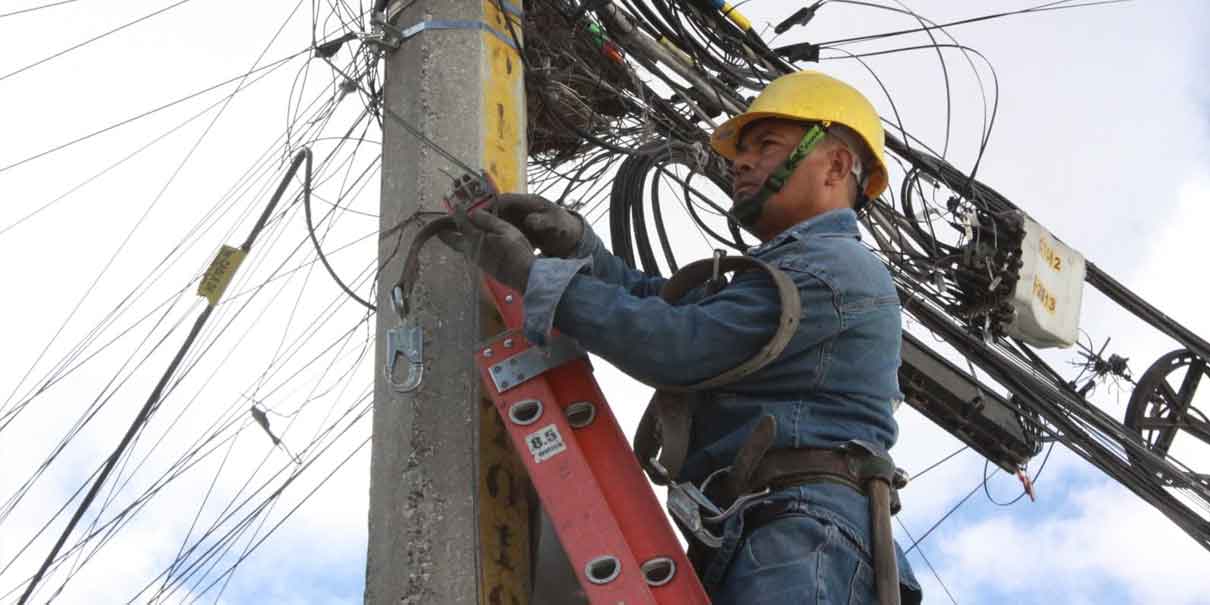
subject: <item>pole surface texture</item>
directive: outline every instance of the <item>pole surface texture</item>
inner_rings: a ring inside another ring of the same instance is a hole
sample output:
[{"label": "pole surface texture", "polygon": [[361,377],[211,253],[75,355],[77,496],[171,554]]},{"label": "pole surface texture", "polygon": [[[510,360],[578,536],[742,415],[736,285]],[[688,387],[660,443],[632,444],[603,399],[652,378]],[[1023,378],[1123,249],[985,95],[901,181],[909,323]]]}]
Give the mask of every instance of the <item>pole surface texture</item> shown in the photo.
[{"label": "pole surface texture", "polygon": [[[379,258],[385,266],[379,277],[374,411],[365,602],[369,604],[520,605],[527,603],[529,572],[528,494],[523,469],[513,458],[506,439],[501,441],[493,408],[483,405],[472,353],[484,334],[499,330],[495,319],[481,307],[478,271],[435,239],[422,251],[419,280],[411,298],[410,320],[418,322],[423,333],[423,379],[418,389],[403,394],[386,380],[386,332],[402,325],[389,300],[412,236],[429,216],[417,216],[416,212],[444,212],[442,198],[461,171],[387,115],[392,112],[468,165],[485,170],[503,191],[523,191],[526,158],[523,71],[503,14],[494,0],[396,0],[387,6],[387,16],[398,29],[406,31],[426,20],[431,21],[385,56],[381,206]],[[408,358],[397,358],[394,381],[401,384],[408,378]],[[514,27],[520,36],[521,22],[514,18]]]}]

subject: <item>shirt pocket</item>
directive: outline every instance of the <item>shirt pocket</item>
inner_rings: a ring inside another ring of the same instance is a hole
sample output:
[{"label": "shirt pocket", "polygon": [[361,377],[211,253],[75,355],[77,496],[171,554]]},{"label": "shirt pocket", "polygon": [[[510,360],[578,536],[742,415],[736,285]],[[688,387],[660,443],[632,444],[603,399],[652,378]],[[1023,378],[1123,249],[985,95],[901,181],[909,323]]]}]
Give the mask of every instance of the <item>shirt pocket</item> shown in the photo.
[{"label": "shirt pocket", "polygon": [[838,271],[835,280],[835,286],[839,293],[840,303],[839,307],[842,319],[846,324],[870,313],[885,312],[890,308],[898,308],[899,299],[885,267],[880,263],[871,259],[861,259],[843,267],[843,271]]},{"label": "shirt pocket", "polygon": [[802,315],[800,332],[805,330],[827,336],[834,334],[839,327],[839,319],[843,304],[843,293],[836,277],[828,268],[798,256],[790,256],[779,260],[775,266],[793,281],[798,290],[802,311]]}]

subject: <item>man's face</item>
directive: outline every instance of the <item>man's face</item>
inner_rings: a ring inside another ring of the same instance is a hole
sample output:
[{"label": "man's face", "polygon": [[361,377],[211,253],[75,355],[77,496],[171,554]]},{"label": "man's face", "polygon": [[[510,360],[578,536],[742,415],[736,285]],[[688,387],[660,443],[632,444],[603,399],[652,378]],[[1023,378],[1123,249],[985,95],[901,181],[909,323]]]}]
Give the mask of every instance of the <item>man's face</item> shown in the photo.
[{"label": "man's face", "polygon": [[[857,183],[852,175],[854,155],[847,146],[836,137],[828,135],[800,160],[779,191],[767,199],[752,231],[764,242],[791,226],[829,210],[852,207],[857,191]],[[738,202],[757,194],[768,177],[784,163],[809,129],[809,124],[788,120],[771,118],[751,123],[741,131],[733,166],[733,199]]]},{"label": "man's face", "polygon": [[[772,195],[766,202],[752,230],[762,241],[766,241],[787,228],[826,209],[825,204],[830,154],[823,152],[831,146],[826,138],[798,164],[779,192]],[[804,123],[781,119],[763,119],[748,125],[741,133],[734,162],[733,199],[737,202],[757,194],[768,177],[784,163],[810,127]]]},{"label": "man's face", "polygon": [[765,119],[754,122],[743,129],[737,144],[737,154],[734,161],[733,199],[737,201],[747,198],[757,193],[767,178],[781,166],[806,133],[808,127],[802,123],[780,119]]}]

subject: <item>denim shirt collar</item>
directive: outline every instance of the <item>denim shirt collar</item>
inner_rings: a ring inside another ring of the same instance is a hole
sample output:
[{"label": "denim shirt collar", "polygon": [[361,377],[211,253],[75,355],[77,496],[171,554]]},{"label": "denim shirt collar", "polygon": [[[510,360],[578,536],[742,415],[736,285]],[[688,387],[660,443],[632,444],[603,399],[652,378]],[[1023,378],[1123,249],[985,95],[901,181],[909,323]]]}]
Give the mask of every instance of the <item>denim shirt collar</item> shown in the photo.
[{"label": "denim shirt collar", "polygon": [[805,220],[783,231],[769,240],[755,247],[750,248],[748,252],[750,256],[758,257],[772,250],[793,239],[801,240],[809,236],[825,234],[845,234],[860,238],[857,226],[857,217],[855,212],[847,207],[828,211]]}]

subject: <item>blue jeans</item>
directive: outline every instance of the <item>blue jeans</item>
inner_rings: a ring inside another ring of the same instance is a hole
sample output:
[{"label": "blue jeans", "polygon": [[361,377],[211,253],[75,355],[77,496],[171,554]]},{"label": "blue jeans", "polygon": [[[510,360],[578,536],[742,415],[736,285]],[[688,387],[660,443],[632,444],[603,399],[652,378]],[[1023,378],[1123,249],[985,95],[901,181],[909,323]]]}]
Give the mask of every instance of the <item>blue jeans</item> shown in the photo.
[{"label": "blue jeans", "polygon": [[[709,590],[713,605],[796,605],[809,603],[813,605],[876,605],[877,599],[870,553],[864,534],[868,536],[866,524],[854,524],[833,507],[841,500],[855,499],[865,504],[865,498],[842,486],[810,485],[781,491],[764,501],[793,501],[786,515],[748,532],[744,531],[742,514],[735,517],[724,528],[724,542],[703,570],[703,579]],[[921,599],[921,591],[909,567],[901,564],[901,592],[903,605],[917,605]]]}]

